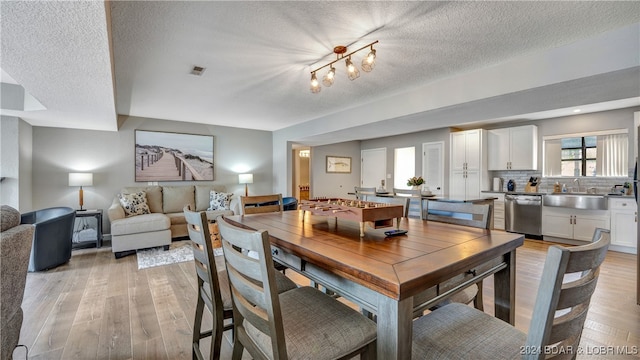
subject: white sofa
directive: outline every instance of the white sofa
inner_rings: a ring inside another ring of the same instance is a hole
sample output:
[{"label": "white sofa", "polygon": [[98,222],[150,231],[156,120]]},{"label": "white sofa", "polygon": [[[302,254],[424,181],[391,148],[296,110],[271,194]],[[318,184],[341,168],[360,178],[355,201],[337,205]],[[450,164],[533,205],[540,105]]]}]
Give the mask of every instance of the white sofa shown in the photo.
[{"label": "white sofa", "polygon": [[225,193],[225,189],[209,185],[190,185],[186,186],[162,186],[126,187],[122,189],[121,194],[130,194],[144,191],[150,214],[126,216],[126,212],[117,196],[108,210],[108,215],[111,225],[111,237],[112,250],[117,258],[139,249],[162,246],[168,249],[172,239],[188,237],[187,225],[183,212],[184,206],[189,205],[197,211],[206,211],[208,219],[213,220],[220,215],[232,215],[239,212],[239,201],[232,195],[229,210],[207,210],[210,205],[210,194],[212,190],[221,193]]}]

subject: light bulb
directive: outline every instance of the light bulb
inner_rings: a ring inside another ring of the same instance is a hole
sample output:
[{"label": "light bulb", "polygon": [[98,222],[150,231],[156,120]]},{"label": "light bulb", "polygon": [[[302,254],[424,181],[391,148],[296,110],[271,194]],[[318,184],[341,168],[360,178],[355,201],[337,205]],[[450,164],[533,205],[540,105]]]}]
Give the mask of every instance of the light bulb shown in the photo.
[{"label": "light bulb", "polygon": [[367,56],[362,61],[362,70],[366,72],[370,72],[375,67],[375,63],[376,53],[375,49],[371,49],[371,50]]},{"label": "light bulb", "polygon": [[359,77],[359,72],[357,68],[353,64],[350,59],[349,57],[346,61],[346,64],[348,72],[348,77],[350,80],[354,80]]},{"label": "light bulb", "polygon": [[335,73],[335,69],[332,65],[330,68],[330,69],[324,77],[323,80],[323,85],[327,87],[330,87],[334,82]]},{"label": "light bulb", "polygon": [[317,79],[315,72],[313,72],[311,77],[310,90],[313,93],[317,93],[321,91],[321,88]]}]

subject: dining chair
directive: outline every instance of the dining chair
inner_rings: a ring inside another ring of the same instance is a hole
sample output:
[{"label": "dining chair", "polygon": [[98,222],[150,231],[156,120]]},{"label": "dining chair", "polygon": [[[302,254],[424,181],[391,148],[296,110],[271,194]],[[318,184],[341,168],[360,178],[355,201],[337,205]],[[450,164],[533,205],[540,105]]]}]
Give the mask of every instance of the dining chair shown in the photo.
[{"label": "dining chair", "polygon": [[[213,240],[211,236],[205,211],[195,212],[190,210],[190,206],[188,205],[183,208],[184,215],[187,222],[187,227],[193,250],[198,287],[198,299],[196,307],[192,340],[193,359],[204,359],[200,345],[200,340],[207,337],[211,337],[210,352],[210,359],[219,359],[221,342],[223,332],[233,328],[232,322],[224,326],[224,321],[233,317],[231,294],[227,273],[223,266],[219,271],[216,265],[213,250]],[[278,292],[287,291],[298,287],[293,281],[278,272],[276,278]],[[205,305],[213,316],[213,325],[211,330],[202,331],[202,318]]]},{"label": "dining chair", "polygon": [[357,200],[365,200],[364,197],[366,195],[376,195],[376,188],[374,187],[365,187],[355,186],[354,189],[355,195]]},{"label": "dining chair", "polygon": [[606,255],[610,242],[609,230],[597,229],[594,236],[597,240],[590,244],[573,247],[550,246],[548,250],[534,306],[528,333],[524,333],[507,323],[471,307],[456,303],[449,304],[430,313],[413,322],[412,359],[543,359],[550,355],[559,355],[558,358],[576,359],[579,344],[591,297],[596,287],[600,266]]},{"label": "dining chair", "polygon": [[[421,192],[419,189],[403,189],[393,188],[393,192],[394,196],[407,197],[411,200],[417,201],[419,212],[419,218],[424,220],[426,218],[425,216],[424,205]],[[407,207],[405,211],[405,217],[409,217],[410,207]]]},{"label": "dining chair", "polygon": [[[269,237],[266,231],[251,231],[234,226],[223,217],[218,217],[218,223],[221,236],[225,262],[230,281],[233,304],[235,337],[232,359],[241,359],[245,348],[254,359],[346,359],[360,354],[362,358],[375,358],[376,348],[376,324],[351,308],[314,288],[306,286],[278,294],[274,289],[274,274]],[[250,250],[258,253],[258,259],[245,255]]]},{"label": "dining chair", "polygon": [[[490,228],[490,221],[492,208],[490,204],[480,204],[456,202],[429,201],[427,220],[488,229]],[[469,286],[454,294],[446,301],[435,306],[437,307],[442,306],[449,302],[453,302],[467,304],[473,303],[476,309],[483,311],[483,281],[481,280],[475,284]],[[417,295],[414,299],[414,310],[416,315],[420,315],[425,310],[427,306],[422,306],[427,298],[432,296],[426,292]],[[472,273],[473,269],[468,271]]]},{"label": "dining chair", "polygon": [[254,214],[274,212],[283,212],[284,208],[282,194],[271,194],[269,195],[247,196],[241,196],[241,206],[243,215],[250,214]]}]

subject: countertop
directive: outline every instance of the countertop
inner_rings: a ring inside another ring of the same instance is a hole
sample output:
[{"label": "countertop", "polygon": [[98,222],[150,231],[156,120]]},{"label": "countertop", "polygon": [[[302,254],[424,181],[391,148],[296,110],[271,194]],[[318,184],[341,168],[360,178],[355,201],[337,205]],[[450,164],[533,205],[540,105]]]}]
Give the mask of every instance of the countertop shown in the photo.
[{"label": "countertop", "polygon": [[[494,193],[509,195],[528,195],[537,196],[550,195],[554,193],[550,192],[525,192],[511,191],[513,192],[507,191],[482,191],[480,192],[489,194]],[[634,195],[624,195],[608,194],[598,193],[592,194],[578,193],[574,193],[568,192],[570,193],[561,193],[563,194],[570,195],[574,194],[575,195],[598,195],[610,198],[634,198]]]}]

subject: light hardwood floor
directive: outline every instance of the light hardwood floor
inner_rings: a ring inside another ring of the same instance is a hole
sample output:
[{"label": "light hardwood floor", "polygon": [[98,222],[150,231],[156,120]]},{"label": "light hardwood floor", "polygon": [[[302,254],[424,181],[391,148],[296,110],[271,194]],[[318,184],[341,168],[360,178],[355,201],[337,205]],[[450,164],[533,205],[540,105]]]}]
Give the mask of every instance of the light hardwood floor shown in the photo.
[{"label": "light hardwood floor", "polygon": [[[193,263],[189,262],[138,270],[135,255],[115,260],[109,247],[74,251],[71,261],[67,264],[47,272],[29,274],[23,303],[24,317],[20,343],[29,346],[29,359],[191,359],[190,343],[196,300],[196,277]],[[639,359],[640,343],[640,307],[635,302],[635,255],[610,252],[601,269],[601,275],[589,312],[582,338],[581,347],[587,353],[578,359]],[[517,250],[516,327],[526,332],[547,249],[550,243],[528,239],[523,246]],[[485,280],[485,311],[493,313],[492,278]],[[636,355],[611,356],[616,346],[627,347],[628,352],[635,350]],[[231,351],[228,334],[223,340],[222,359],[229,359]],[[306,279],[286,271],[296,282],[307,285]],[[14,352],[15,359],[24,359],[24,350],[18,349]],[[205,324],[210,324],[211,317],[206,310]]]}]

